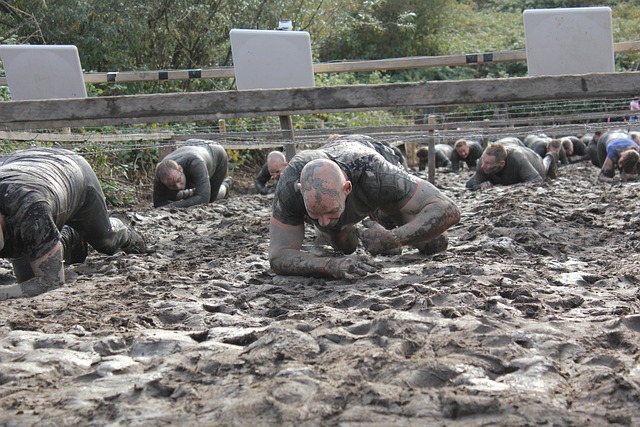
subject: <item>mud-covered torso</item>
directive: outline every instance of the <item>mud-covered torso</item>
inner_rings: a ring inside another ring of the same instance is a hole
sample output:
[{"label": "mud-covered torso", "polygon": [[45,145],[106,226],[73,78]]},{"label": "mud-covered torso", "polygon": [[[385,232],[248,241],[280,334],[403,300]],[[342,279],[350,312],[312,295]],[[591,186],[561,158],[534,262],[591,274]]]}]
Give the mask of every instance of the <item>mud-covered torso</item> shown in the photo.
[{"label": "mud-covered torso", "polygon": [[387,210],[398,210],[406,204],[416,191],[419,179],[386,160],[375,149],[360,141],[347,139],[334,141],[317,150],[304,151],[293,157],[281,176],[276,189],[273,206],[273,215],[277,220],[290,225],[299,225],[305,222],[312,224],[323,230],[327,230],[307,215],[302,195],[296,187],[302,170],[306,164],[315,159],[327,159],[336,162],[345,173],[352,184],[352,192],[347,196],[345,210],[333,230],[357,223],[378,209]]},{"label": "mud-covered torso", "polygon": [[42,148],[17,151],[4,158],[0,167],[0,211],[5,219],[5,246],[0,255],[4,257],[16,257],[37,250],[33,246],[41,242],[57,238],[57,230],[50,227],[43,227],[42,215],[50,215],[58,230],[74,215],[84,201],[86,190],[84,183],[84,175],[81,167],[76,160],[80,156],[68,150]]}]

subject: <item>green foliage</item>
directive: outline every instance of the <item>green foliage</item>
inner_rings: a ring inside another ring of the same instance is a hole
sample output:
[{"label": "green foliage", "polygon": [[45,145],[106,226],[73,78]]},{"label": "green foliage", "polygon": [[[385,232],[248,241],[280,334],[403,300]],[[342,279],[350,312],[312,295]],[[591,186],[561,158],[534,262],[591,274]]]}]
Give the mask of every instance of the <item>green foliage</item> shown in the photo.
[{"label": "green foliage", "polygon": [[[78,46],[82,63],[88,71],[118,71],[201,68],[231,65],[231,54],[228,33],[233,28],[274,29],[280,19],[292,19],[295,29],[308,31],[322,40],[339,19],[342,11],[359,2],[352,0],[310,0],[303,3],[297,0],[203,0],[195,2],[191,0],[153,0],[97,2],[88,0],[57,0],[53,2],[38,0],[16,0],[10,3],[5,0],[0,0],[0,40],[12,37],[21,43],[44,44],[73,44]],[[172,84],[167,84],[168,88],[175,89]],[[107,92],[117,89],[111,86]]]},{"label": "green foliage", "polygon": [[[233,65],[228,34],[232,28],[275,28],[279,19],[291,19],[295,29],[309,31],[316,61],[355,60],[398,57],[458,54],[525,49],[522,11],[527,8],[572,7],[610,5],[614,14],[614,41],[638,40],[638,4],[634,1],[620,1],[517,0],[311,0],[304,2],[297,0],[151,0],[99,2],[87,0],[59,0],[52,2],[37,0],[0,0],[0,43],[19,43],[74,44],[78,46],[82,63],[86,70],[103,72],[145,70],[202,68]],[[113,83],[89,85],[89,95],[95,96],[196,91],[231,90],[235,84],[233,79],[197,79],[193,80],[117,84]],[[381,82],[458,79],[521,75],[527,70],[522,64],[496,64],[487,66],[408,70],[378,73]],[[620,70],[638,69],[638,55],[618,57]],[[369,72],[351,76],[352,84],[370,81]],[[6,99],[6,89],[0,92],[0,99]]]},{"label": "green foliage", "polygon": [[351,11],[342,22],[342,27],[335,30],[328,36],[319,51],[319,59],[324,62],[335,60],[354,59],[375,59],[422,55],[436,55],[440,53],[439,38],[445,36],[441,30],[447,15],[447,9],[455,3],[449,0],[371,0],[360,3],[360,7]]},{"label": "green foliage", "polygon": [[139,187],[147,185],[153,180],[155,166],[158,161],[158,149],[131,141],[121,143],[99,144],[85,143],[74,150],[85,157],[100,180],[107,201],[114,206],[122,206],[134,204],[138,202]]},{"label": "green foliage", "polygon": [[[627,3],[622,3],[612,10],[613,16],[613,29],[615,41],[635,41],[640,40],[640,27],[638,24],[640,21],[640,5],[635,2],[629,2]],[[623,71],[627,70],[632,71],[636,71],[640,70],[640,53],[632,53],[630,54],[622,54],[616,55],[616,65],[618,70]]]},{"label": "green foliage", "polygon": [[594,6],[613,6],[619,3],[619,1],[611,0],[601,0],[596,3],[589,0],[572,1],[568,0],[485,0],[476,2],[480,8],[500,13],[507,12],[521,12],[526,9],[557,8],[583,7]]},{"label": "green foliage", "polygon": [[262,165],[262,161],[256,159],[259,157],[259,153],[253,150],[235,150],[237,149],[230,150],[226,150],[228,159],[228,167],[229,175],[233,177],[234,170],[248,166],[252,169],[259,169]]}]

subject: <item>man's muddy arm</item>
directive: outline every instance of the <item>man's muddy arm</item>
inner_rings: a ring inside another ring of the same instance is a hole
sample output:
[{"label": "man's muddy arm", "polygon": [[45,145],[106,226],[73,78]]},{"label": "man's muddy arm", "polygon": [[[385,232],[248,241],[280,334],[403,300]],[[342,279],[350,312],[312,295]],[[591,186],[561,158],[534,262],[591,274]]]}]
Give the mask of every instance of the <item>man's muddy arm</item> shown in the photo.
[{"label": "man's muddy arm", "polygon": [[613,161],[611,158],[607,157],[603,163],[600,173],[598,176],[598,180],[601,182],[612,183],[616,183],[620,181],[620,178],[615,176],[615,166]]},{"label": "man's muddy arm", "polygon": [[474,191],[482,189],[482,184],[486,182],[490,182],[488,176],[478,168],[472,177],[468,180],[466,184],[466,188]]},{"label": "man's muddy arm", "polygon": [[360,238],[368,251],[373,254],[388,254],[397,248],[408,245],[413,245],[431,240],[437,237],[460,220],[460,211],[453,201],[439,191],[432,185],[426,181],[420,183],[413,197],[401,210],[408,220],[404,225],[391,230],[386,229],[377,223],[362,223],[368,228],[360,233]]},{"label": "man's muddy arm", "polygon": [[64,285],[64,269],[63,262],[62,245],[58,242],[51,251],[41,257],[31,261],[31,267],[35,276],[20,283],[0,288],[0,300],[4,300],[12,298],[30,297],[35,296]]},{"label": "man's muddy arm", "polygon": [[401,245],[410,245],[434,239],[452,226],[459,222],[461,214],[459,209],[453,201],[428,182],[421,182],[415,194],[412,198],[402,209],[403,214],[413,218],[402,226],[392,230]]},{"label": "man's muddy arm", "polygon": [[285,224],[272,217],[270,223],[269,261],[272,269],[276,274],[297,276],[316,277],[347,278],[355,276],[363,276],[376,270],[372,267],[349,257],[318,257],[301,250],[304,237],[304,224],[295,226]]}]

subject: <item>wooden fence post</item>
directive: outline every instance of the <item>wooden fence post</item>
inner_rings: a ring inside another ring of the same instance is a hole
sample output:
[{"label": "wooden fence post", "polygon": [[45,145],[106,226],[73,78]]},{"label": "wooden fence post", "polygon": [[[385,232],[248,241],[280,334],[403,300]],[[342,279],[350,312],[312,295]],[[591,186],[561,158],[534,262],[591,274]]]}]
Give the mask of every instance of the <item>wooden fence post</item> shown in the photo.
[{"label": "wooden fence post", "polygon": [[280,122],[282,131],[282,135],[285,140],[291,141],[291,143],[286,143],[284,147],[285,147],[285,156],[288,162],[296,154],[296,150],[294,140],[294,134],[291,117],[290,115],[280,115]]},{"label": "wooden fence post", "polygon": [[[435,169],[436,165],[435,154],[435,129],[431,128],[429,129],[428,146],[428,179],[431,184],[435,184]],[[427,124],[432,125],[436,124],[436,115],[429,115]]]},{"label": "wooden fence post", "polygon": [[483,149],[487,147],[488,143],[489,128],[489,124],[490,120],[488,119],[484,119],[483,122],[483,128],[482,145]]}]

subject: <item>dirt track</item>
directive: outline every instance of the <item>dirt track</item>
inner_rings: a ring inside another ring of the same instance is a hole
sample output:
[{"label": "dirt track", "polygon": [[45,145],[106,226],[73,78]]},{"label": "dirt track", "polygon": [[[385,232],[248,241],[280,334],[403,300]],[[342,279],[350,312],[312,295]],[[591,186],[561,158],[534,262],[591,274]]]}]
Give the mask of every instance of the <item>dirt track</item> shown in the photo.
[{"label": "dirt track", "polygon": [[[539,186],[519,186],[474,193],[463,189],[470,172],[438,175],[436,184],[457,202],[464,213],[461,222],[450,231],[450,248],[444,253],[425,258],[412,249],[393,257],[375,257],[384,266],[379,272],[355,281],[276,276],[270,271],[267,256],[270,197],[236,194],[220,203],[185,210],[143,209],[130,213],[157,251],[147,256],[105,256],[92,252],[85,264],[67,268],[68,286],[35,298],[0,302],[0,424],[9,425],[391,425],[640,425],[640,233],[639,184],[596,184],[597,169],[585,162],[562,168],[558,180]],[[8,263],[0,264],[0,282],[14,280]],[[324,251],[308,233],[308,251]]]}]

